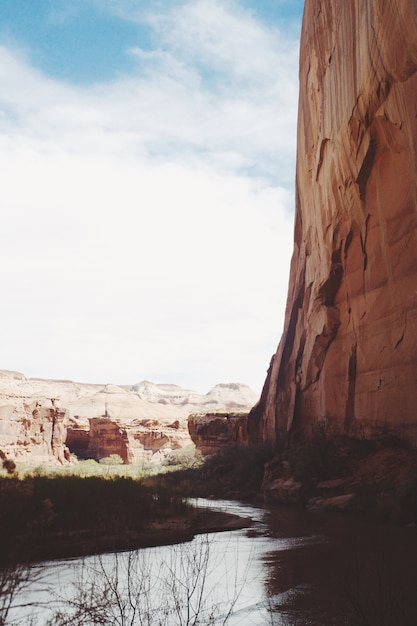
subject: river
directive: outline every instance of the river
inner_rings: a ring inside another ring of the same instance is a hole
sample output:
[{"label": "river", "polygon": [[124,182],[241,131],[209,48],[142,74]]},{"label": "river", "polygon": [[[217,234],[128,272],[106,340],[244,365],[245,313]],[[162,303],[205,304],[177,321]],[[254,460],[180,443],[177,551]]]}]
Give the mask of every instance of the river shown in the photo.
[{"label": "river", "polygon": [[[191,542],[126,552],[43,563],[33,568],[27,586],[15,596],[7,624],[43,626],[49,624],[92,624],[156,626],[208,625],[253,626],[275,625],[286,626],[404,626],[417,623],[417,529],[393,527],[343,515],[285,507],[268,509],[235,502],[197,500],[198,505],[216,508],[251,518],[255,523],[248,529],[196,536]],[[47,622],[53,614],[62,616],[57,621]]]}]

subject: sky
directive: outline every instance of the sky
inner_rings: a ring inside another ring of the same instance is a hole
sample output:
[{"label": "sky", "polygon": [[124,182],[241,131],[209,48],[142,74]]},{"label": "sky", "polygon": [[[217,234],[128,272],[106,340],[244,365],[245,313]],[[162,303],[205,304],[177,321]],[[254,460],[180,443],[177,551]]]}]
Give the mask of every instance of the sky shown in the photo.
[{"label": "sky", "polygon": [[18,370],[27,376],[95,383],[133,384],[142,380],[177,384],[206,394],[216,383],[241,382],[260,392],[282,331],[293,237],[299,39],[303,0],[0,0],[0,199],[1,369]]}]

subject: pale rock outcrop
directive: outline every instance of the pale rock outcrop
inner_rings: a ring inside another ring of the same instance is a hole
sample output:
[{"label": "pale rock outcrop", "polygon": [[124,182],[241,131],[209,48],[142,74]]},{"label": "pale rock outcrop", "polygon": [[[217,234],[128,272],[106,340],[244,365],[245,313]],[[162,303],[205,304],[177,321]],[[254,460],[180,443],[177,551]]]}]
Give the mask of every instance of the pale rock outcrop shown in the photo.
[{"label": "pale rock outcrop", "polygon": [[68,461],[70,457],[66,442],[66,420],[67,414],[66,409],[58,407],[55,399],[42,399],[30,401],[20,399],[0,405],[0,449],[11,459],[20,460],[30,458],[31,462],[40,463],[49,460],[64,463]]},{"label": "pale rock outcrop", "polygon": [[417,440],[416,398],[417,394],[417,3],[407,0],[306,0],[301,37],[295,232],[284,331],[277,352],[272,361],[259,405],[250,414],[249,429],[252,442],[287,440],[300,434],[310,436],[315,429],[369,437],[383,427],[416,444]]},{"label": "pale rock outcrop", "polygon": [[211,389],[206,395],[204,399],[204,405],[209,408],[216,409],[216,407],[224,406],[232,411],[245,410],[249,407],[252,407],[258,400],[259,396],[250,388],[246,385],[238,383],[227,383],[229,384],[220,383]]}]

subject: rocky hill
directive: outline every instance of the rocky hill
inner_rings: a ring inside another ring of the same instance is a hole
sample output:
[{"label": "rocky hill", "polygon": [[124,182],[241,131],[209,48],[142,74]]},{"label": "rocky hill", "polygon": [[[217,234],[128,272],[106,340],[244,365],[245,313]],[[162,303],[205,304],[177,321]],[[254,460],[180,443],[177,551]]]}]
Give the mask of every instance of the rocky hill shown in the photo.
[{"label": "rocky hill", "polygon": [[52,461],[67,462],[73,453],[81,458],[99,459],[114,454],[119,454],[125,462],[146,461],[160,461],[173,450],[191,443],[187,425],[188,414],[197,412],[246,411],[256,403],[258,396],[245,385],[233,383],[217,385],[205,395],[175,385],[157,384],[147,381],[128,386],[88,384],[65,381],[27,378],[21,373],[2,370],[0,374],[0,448],[6,455],[15,460],[39,463]]},{"label": "rocky hill", "polygon": [[276,354],[272,361],[261,399],[248,420],[251,442],[293,440],[317,431],[370,438],[384,430],[417,444],[417,421],[415,411],[417,388],[417,3],[401,0],[306,0],[301,35],[295,232],[284,331]]}]

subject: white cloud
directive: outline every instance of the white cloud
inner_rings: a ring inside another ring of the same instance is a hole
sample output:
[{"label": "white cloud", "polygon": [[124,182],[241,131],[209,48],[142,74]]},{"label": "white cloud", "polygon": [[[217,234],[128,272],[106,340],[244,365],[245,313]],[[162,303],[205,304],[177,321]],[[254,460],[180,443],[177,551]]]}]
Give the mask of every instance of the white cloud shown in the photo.
[{"label": "white cloud", "polygon": [[28,375],[51,376],[90,381],[134,382],[144,377],[205,390],[219,381],[240,380],[260,389],[270,357],[278,342],[285,304],[289,257],[292,246],[292,191],[288,184],[294,165],[296,86],[296,44],[263,26],[232,3],[199,0],[158,15],[154,22],[161,48],[149,53],[133,49],[138,58],[137,73],[110,83],[80,88],[48,79],[15,51],[0,47],[0,166],[3,178],[0,201],[4,209],[1,242],[3,300],[2,367],[22,370]]}]

